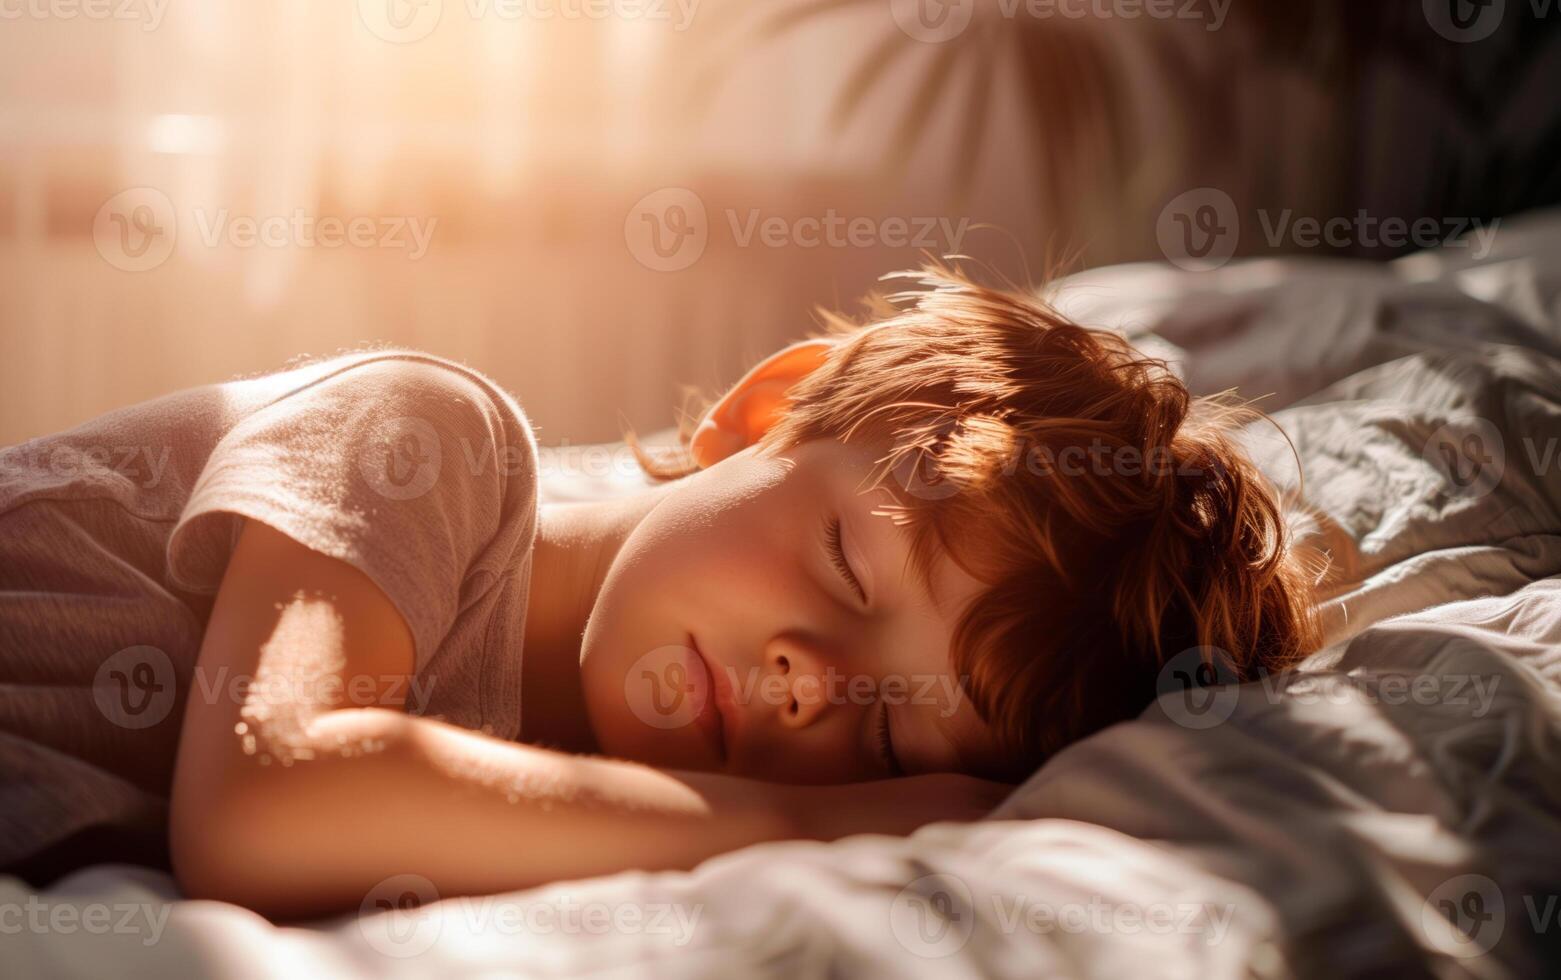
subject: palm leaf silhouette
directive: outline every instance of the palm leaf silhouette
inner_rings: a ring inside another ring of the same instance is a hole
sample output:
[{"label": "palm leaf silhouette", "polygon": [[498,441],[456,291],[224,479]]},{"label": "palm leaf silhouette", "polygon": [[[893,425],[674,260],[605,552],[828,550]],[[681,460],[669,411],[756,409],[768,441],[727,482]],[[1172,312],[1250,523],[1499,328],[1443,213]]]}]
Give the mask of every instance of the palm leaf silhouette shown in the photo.
[{"label": "palm leaf silhouette", "polygon": [[828,127],[840,134],[861,123],[865,108],[913,62],[916,72],[897,109],[880,157],[886,173],[899,176],[929,141],[932,123],[948,99],[958,104],[958,137],[949,162],[955,194],[966,198],[993,141],[993,110],[1001,80],[1019,79],[1015,96],[1025,123],[1021,146],[1034,173],[1041,218],[1067,227],[1086,204],[1086,189],[1110,195],[1128,185],[1146,149],[1134,127],[1127,58],[1148,69],[1157,103],[1178,114],[1175,130],[1189,134],[1171,163],[1182,176],[1211,172],[1238,127],[1241,80],[1228,72],[1254,63],[1308,78],[1320,95],[1347,105],[1363,63],[1391,59],[1429,89],[1448,89],[1448,71],[1416,8],[1342,0],[1296,4],[1291,0],[1251,0],[1229,7],[1228,21],[1218,34],[1198,24],[1166,22],[1136,27],[1121,21],[1004,16],[997,4],[976,0],[968,27],[936,45],[912,38],[893,22],[889,0],[736,0],[723,4],[707,22],[721,39],[713,58],[694,73],[693,108],[701,111],[755,44],[767,44],[806,29],[835,26],[864,38],[861,56],[849,65],[828,109]]}]

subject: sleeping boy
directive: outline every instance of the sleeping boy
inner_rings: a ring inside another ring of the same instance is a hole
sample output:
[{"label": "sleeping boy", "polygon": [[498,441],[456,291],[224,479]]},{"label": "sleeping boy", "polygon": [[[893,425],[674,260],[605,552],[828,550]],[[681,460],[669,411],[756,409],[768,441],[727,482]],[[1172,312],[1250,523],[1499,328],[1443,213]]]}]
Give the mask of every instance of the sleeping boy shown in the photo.
[{"label": "sleeping boy", "polygon": [[1079,327],[1032,295],[990,289],[938,264],[905,275],[918,287],[768,356],[704,411],[673,457],[634,448],[655,485],[617,500],[539,506],[535,437],[514,398],[475,370],[412,350],[363,351],[162,397],[0,453],[0,869],[40,881],[94,860],[136,860],[171,867],[185,892],[288,917],[351,908],[386,877],[415,872],[445,895],[485,893],[630,869],[677,869],[758,841],[911,831],[928,822],[977,819],[1059,748],[1146,708],[1166,660],[1195,646],[1237,678],[1286,667],[1312,649],[1317,636],[1310,589],[1288,543],[1277,497],[1233,439],[1252,413],[1224,398],[1194,398],[1172,373],[1113,333]]}]

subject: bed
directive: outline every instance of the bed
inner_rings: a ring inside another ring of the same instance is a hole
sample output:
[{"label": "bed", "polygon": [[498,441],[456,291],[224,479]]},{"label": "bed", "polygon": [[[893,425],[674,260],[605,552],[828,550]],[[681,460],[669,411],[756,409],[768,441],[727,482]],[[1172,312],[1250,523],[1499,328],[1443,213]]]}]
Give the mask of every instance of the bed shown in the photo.
[{"label": "bed", "polygon": [[[1123,330],[1171,361],[1199,393],[1237,386],[1263,403],[1292,438],[1301,466],[1272,428],[1255,424],[1246,435],[1267,472],[1312,514],[1297,527],[1303,545],[1330,562],[1321,584],[1329,644],[1297,670],[1240,686],[1199,687],[1184,669],[1167,669],[1162,697],[1144,713],[1062,751],[979,824],[931,826],[906,839],[864,835],[830,845],[796,842],[758,846],[710,860],[690,873],[629,873],[485,898],[411,902],[427,885],[411,877],[386,882],[354,915],[280,925],[234,905],[182,899],[169,876],[123,865],[86,868],[36,894],[18,879],[0,878],[0,957],[6,976],[193,978],[856,976],[1289,977],[1561,975],[1561,232],[1561,212],[1505,221],[1487,257],[1453,245],[1381,265],[1299,260],[1241,261],[1202,275],[1142,264],[1081,273],[1059,286],[1058,304],[1082,321]],[[620,492],[639,481],[620,446],[544,454],[546,497],[572,500]]]}]

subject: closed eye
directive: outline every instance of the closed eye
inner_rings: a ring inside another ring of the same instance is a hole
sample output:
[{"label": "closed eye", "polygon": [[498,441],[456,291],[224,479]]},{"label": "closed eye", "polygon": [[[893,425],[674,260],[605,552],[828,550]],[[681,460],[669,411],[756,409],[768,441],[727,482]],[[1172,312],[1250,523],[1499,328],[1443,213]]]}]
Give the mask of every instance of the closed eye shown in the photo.
[{"label": "closed eye", "polygon": [[900,764],[894,751],[890,723],[890,715],[887,703],[882,702],[877,729],[877,739],[879,756],[894,777],[904,775],[904,771]]},{"label": "closed eye", "polygon": [[865,590],[845,555],[842,538],[842,523],[838,517],[833,516],[826,519],[825,526],[825,545],[831,563],[864,604],[868,601]]}]

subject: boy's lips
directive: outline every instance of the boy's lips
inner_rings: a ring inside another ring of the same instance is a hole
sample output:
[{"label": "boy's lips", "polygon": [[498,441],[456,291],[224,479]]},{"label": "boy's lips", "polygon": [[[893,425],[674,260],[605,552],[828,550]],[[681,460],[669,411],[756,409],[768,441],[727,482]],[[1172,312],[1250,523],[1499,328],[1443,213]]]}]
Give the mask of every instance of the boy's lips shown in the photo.
[{"label": "boy's lips", "polygon": [[728,740],[731,729],[731,704],[727,680],[722,676],[718,667],[706,658],[693,635],[689,634],[688,645],[694,652],[708,679],[705,697],[694,720],[695,724],[705,736],[715,750],[723,765],[728,759],[729,744]]}]

